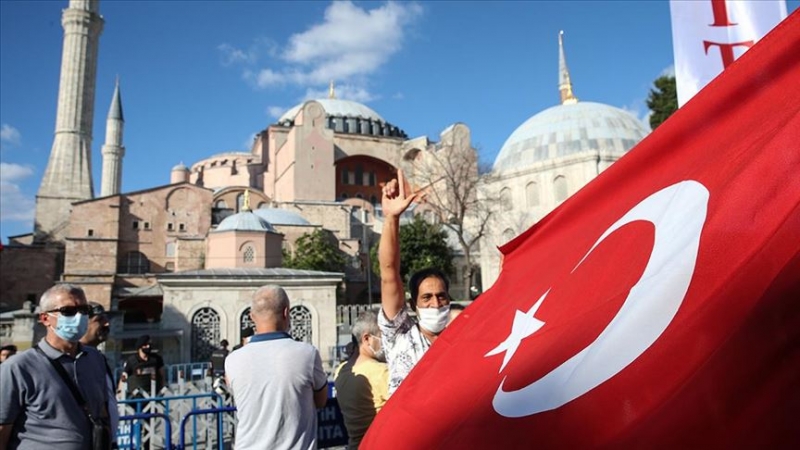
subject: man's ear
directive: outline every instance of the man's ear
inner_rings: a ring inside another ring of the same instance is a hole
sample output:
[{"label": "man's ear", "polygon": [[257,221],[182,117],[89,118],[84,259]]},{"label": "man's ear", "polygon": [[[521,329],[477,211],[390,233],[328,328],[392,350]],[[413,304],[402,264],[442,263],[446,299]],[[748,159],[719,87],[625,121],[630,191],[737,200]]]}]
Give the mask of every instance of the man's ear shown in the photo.
[{"label": "man's ear", "polygon": [[49,314],[44,312],[40,312],[42,313],[39,313],[39,321],[46,327],[48,326],[49,322]]}]

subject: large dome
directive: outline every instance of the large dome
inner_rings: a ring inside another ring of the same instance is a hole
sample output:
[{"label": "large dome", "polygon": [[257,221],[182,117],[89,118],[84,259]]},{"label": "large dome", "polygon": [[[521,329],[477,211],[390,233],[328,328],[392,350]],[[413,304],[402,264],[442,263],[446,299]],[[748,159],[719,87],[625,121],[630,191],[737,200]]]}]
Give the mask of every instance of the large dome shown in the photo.
[{"label": "large dome", "polygon": [[[365,119],[371,119],[376,121],[385,122],[385,120],[376,112],[367,106],[357,102],[347,100],[332,98],[326,99],[315,99],[315,101],[321,104],[325,110],[328,116],[355,117],[359,117]],[[282,123],[286,121],[293,121],[299,111],[306,102],[304,102],[291,108],[278,119],[278,123]]]},{"label": "large dome", "polygon": [[626,111],[607,105],[589,102],[558,105],[545,110],[533,116],[517,128],[506,141],[498,154],[494,164],[494,171],[505,171],[526,168],[538,162],[591,150],[609,151],[623,153],[628,151],[650,132],[643,123]]}]

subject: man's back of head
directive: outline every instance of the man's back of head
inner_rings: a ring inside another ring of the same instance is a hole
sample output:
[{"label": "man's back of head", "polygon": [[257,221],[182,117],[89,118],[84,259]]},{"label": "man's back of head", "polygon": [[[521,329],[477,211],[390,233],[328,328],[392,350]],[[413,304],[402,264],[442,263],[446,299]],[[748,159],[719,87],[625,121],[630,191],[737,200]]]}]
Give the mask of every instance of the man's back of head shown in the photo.
[{"label": "man's back of head", "polygon": [[256,331],[259,333],[274,331],[285,331],[287,327],[289,300],[288,296],[283,288],[277,285],[265,285],[257,290],[253,297],[251,308],[251,316],[256,326]]}]

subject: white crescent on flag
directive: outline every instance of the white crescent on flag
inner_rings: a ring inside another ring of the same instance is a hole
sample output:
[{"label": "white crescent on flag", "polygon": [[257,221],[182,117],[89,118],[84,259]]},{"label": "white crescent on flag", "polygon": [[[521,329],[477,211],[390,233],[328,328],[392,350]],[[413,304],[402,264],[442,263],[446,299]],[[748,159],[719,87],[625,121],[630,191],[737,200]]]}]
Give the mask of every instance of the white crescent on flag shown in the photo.
[{"label": "white crescent on flag", "polygon": [[[573,272],[606,237],[626,224],[639,220],[650,221],[654,226],[654,240],[652,252],[641,277],[631,289],[620,310],[608,325],[590,345],[538,380],[518,390],[504,391],[505,377],[493,398],[494,411],[505,417],[522,417],[557,408],[583,395],[617,374],[635,360],[661,336],[676,314],[686,294],[694,272],[701,234],[706,218],[709,191],[701,184],[690,180],[677,183],[652,194],[634,207],[605,231],[576,266]],[[522,340],[539,330],[545,324],[533,317],[546,297],[546,292],[526,314],[517,311],[509,338],[485,356],[506,352],[503,368],[508,363]]]}]

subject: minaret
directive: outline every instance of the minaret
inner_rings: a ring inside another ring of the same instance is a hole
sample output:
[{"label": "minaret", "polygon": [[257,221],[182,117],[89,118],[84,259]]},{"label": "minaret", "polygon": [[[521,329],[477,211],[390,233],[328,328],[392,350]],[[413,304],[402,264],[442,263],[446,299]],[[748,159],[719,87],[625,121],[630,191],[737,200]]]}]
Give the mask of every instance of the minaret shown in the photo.
[{"label": "minaret", "polygon": [[578,99],[573,95],[572,84],[566,62],[563,43],[563,31],[559,31],[559,87],[561,104],[573,104],[578,102]]},{"label": "minaret", "polygon": [[117,77],[116,84],[106,123],[106,134],[105,143],[102,148],[102,155],[103,159],[101,189],[101,197],[119,194],[120,190],[122,170],[122,161],[125,151],[123,144],[123,134],[124,120],[120,93],[119,80]]},{"label": "minaret", "polygon": [[62,24],[64,32],[55,136],[48,164],[36,197],[35,240],[39,242],[50,241],[63,241],[67,226],[72,202],[93,198],[93,185],[91,175],[91,151],[97,60],[99,39],[103,26],[103,20],[99,14],[99,0],[70,0],[69,7],[62,12]]}]

